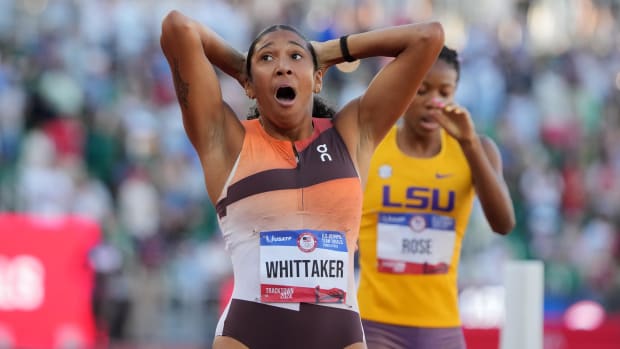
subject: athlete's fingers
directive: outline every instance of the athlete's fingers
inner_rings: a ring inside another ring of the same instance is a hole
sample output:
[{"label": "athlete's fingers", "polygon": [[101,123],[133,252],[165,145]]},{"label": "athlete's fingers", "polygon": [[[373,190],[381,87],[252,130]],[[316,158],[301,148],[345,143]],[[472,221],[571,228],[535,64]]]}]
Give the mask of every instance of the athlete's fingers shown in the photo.
[{"label": "athlete's fingers", "polygon": [[453,104],[448,104],[450,105],[446,105],[443,109],[446,113],[457,114],[464,114],[465,112],[462,108],[458,106]]},{"label": "athlete's fingers", "polygon": [[465,112],[463,109],[455,104],[447,104],[442,101],[438,98],[433,98],[431,101],[432,105],[440,109],[444,112],[450,114],[464,114]]}]

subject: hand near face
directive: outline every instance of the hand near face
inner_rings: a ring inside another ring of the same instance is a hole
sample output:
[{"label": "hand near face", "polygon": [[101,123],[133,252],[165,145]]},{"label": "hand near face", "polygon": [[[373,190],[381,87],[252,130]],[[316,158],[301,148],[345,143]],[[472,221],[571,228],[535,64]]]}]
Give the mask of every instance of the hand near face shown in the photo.
[{"label": "hand near face", "polygon": [[467,142],[472,140],[477,137],[474,125],[469,112],[464,108],[454,103],[446,104],[438,99],[434,99],[433,102],[436,107],[440,109],[441,113],[438,113],[435,117],[440,125],[454,138],[461,142]]},{"label": "hand near face", "polygon": [[336,42],[338,40],[331,40],[327,42],[310,41],[310,45],[311,45],[316,55],[317,59],[318,66],[318,70],[321,70],[325,74],[328,69],[342,60],[341,57],[341,52],[339,47]]}]

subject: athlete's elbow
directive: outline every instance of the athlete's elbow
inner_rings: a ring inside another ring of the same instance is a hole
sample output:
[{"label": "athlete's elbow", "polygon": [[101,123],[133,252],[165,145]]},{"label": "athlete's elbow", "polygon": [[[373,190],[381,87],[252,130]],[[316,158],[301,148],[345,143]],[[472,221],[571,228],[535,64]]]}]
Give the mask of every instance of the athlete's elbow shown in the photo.
[{"label": "athlete's elbow", "polygon": [[445,39],[445,33],[443,28],[442,23],[434,21],[436,22],[432,22],[428,23],[429,30],[428,28],[430,38],[433,43],[437,46],[441,47],[444,45]]},{"label": "athlete's elbow", "polygon": [[175,27],[180,25],[186,21],[186,17],[180,12],[176,10],[172,10],[165,16],[162,22],[162,34],[171,30]]},{"label": "athlete's elbow", "polygon": [[184,15],[180,12],[176,10],[172,10],[165,16],[162,22],[162,42],[167,38],[173,38],[176,36],[187,34],[189,32],[195,31],[195,25],[193,20]]},{"label": "athlete's elbow", "polygon": [[434,21],[422,24],[422,34],[418,43],[418,45],[423,46],[424,50],[428,52],[435,52],[438,54],[444,44],[445,39],[445,35],[443,27],[439,22]]},{"label": "athlete's elbow", "polygon": [[514,216],[509,216],[511,217],[506,217],[505,219],[499,220],[492,222],[490,222],[490,226],[493,231],[498,234],[503,235],[507,235],[515,228],[516,224],[516,222]]},{"label": "athlete's elbow", "polygon": [[166,15],[162,22],[160,41],[160,45],[164,53],[167,57],[171,53],[180,49],[181,46],[192,45],[200,41],[200,34],[196,22],[190,18],[175,10],[173,10]]}]

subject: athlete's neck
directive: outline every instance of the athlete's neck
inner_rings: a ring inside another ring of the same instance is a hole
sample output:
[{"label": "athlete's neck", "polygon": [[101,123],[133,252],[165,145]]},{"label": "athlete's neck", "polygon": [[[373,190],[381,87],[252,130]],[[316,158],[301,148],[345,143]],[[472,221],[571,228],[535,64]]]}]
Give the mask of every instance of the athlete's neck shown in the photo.
[{"label": "athlete's neck", "polygon": [[305,121],[299,125],[292,127],[280,127],[273,123],[260,117],[259,116],[259,121],[261,125],[267,134],[276,139],[280,140],[284,140],[293,142],[305,139],[311,137],[314,131],[314,123],[312,118],[309,119],[307,124]]},{"label": "athlete's neck", "polygon": [[441,150],[442,145],[441,138],[441,132],[415,133],[403,126],[398,128],[396,136],[396,140],[399,150],[409,157],[430,158],[436,156]]}]

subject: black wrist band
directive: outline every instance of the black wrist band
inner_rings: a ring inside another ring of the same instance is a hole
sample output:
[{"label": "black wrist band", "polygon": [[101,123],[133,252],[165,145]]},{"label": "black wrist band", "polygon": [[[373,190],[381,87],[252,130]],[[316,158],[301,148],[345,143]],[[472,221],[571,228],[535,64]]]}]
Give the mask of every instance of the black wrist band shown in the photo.
[{"label": "black wrist band", "polygon": [[347,62],[352,62],[357,60],[356,58],[351,55],[348,49],[347,41],[348,35],[345,35],[340,37],[339,44],[340,42],[340,47],[343,59]]}]

